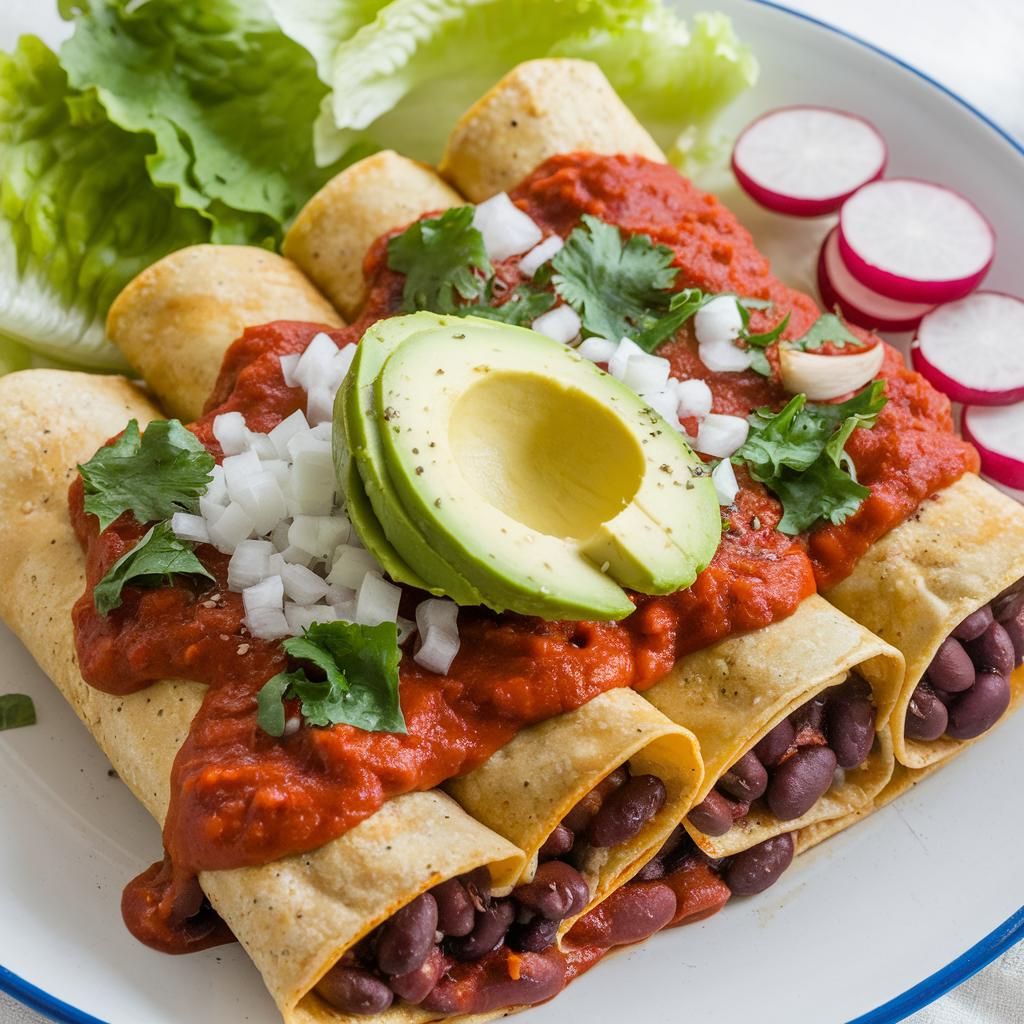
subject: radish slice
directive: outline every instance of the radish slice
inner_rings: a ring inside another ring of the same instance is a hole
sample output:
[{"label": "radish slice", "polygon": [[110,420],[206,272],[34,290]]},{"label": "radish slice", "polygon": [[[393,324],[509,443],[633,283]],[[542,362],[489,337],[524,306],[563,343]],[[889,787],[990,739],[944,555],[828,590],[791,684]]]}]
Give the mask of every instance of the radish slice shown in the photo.
[{"label": "radish slice", "polygon": [[849,196],[864,184],[880,177],[885,169],[887,152],[884,140],[873,126],[860,117],[828,108],[809,106],[780,108],[763,116],[747,127],[737,140],[732,157],[732,167],[739,183],[754,200],[769,209],[789,215],[810,217],[835,212]]},{"label": "radish slice", "polygon": [[889,297],[908,302],[937,303],[960,299],[978,286],[994,258],[995,236],[991,226],[973,204],[957,193],[936,184],[912,179],[891,179],[866,184],[841,207],[839,227],[839,249],[850,272],[866,286]]},{"label": "radish slice", "polygon": [[964,411],[962,421],[963,435],[978,448],[984,472],[998,482],[1012,488],[1024,489],[1024,404],[1019,403],[1011,406],[995,407],[968,406]]},{"label": "radish slice", "polygon": [[818,282],[823,305],[830,309],[838,306],[846,319],[868,329],[896,332],[914,330],[924,315],[934,308],[933,304],[908,303],[890,298],[868,288],[854,277],[844,263],[839,248],[838,229],[832,229],[821,248],[818,264]]},{"label": "radish slice", "polygon": [[861,352],[847,355],[827,355],[810,352],[804,352],[781,346],[779,350],[781,380],[784,388],[791,394],[805,394],[809,400],[816,401],[830,400],[860,389],[877,375],[884,361],[885,351],[883,345],[878,344]]},{"label": "radish slice", "polygon": [[922,320],[911,348],[913,366],[934,386],[955,401],[973,405],[1005,405],[1024,400],[1024,300],[1010,295],[988,291],[976,293],[962,300],[937,307]]}]

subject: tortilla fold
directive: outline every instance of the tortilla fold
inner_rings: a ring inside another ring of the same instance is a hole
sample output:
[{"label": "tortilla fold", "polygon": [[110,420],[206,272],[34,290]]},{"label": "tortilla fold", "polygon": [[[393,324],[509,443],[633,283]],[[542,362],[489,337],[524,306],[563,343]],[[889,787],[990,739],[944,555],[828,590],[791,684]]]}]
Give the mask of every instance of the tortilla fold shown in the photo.
[{"label": "tortilla fold", "polygon": [[[76,467],[135,416],[142,424],[160,415],[143,393],[123,378],[50,370],[28,370],[0,378],[0,570],[6,583],[0,594],[0,614],[59,688],[133,793],[160,822],[168,806],[172,762],[203,699],[204,686],[180,680],[165,680],[127,698],[108,695],[86,685],[77,668],[70,610],[84,587],[84,561],[67,514],[66,492]],[[261,866],[200,874],[200,883],[215,909],[225,919],[255,963],[286,1022],[349,1020],[327,1006],[309,991],[346,950],[397,909],[437,883],[486,864],[500,889],[507,889],[521,873],[524,857],[517,848],[470,817],[447,795],[433,791],[398,797],[345,835],[312,852]],[[376,1019],[391,1024],[435,1019],[413,1007],[396,1007]]]},{"label": "tortilla fold", "polygon": [[471,202],[479,202],[499,192],[510,191],[547,159],[556,155],[582,151],[604,154],[639,155],[658,162],[666,162],[662,151],[625,105],[596,64],[576,59],[538,59],[518,65],[471,107],[458,122],[448,141],[438,170]]},{"label": "tortilla fold", "polygon": [[229,245],[195,245],[173,252],[142,271],[119,293],[108,314],[107,333],[159,399],[167,413],[188,422],[199,417],[214,386],[226,350],[246,327],[282,319],[310,321],[336,327],[344,324],[336,311],[292,262],[266,250],[254,247]]},{"label": "tortilla fold", "polygon": [[903,660],[900,653],[815,595],[806,599],[792,616],[756,631],[731,637],[681,658],[670,675],[646,692],[645,696],[669,718],[687,726],[699,738],[706,775],[693,803],[703,801],[722,774],[786,717],[824,689],[843,682],[853,670],[869,681],[876,709],[877,736],[874,748],[863,766],[846,772],[843,784],[831,788],[803,817],[790,821],[779,821],[759,802],[723,836],[709,837],[684,820],[685,827],[700,847],[715,858],[732,855],[782,833],[798,831],[820,821],[842,817],[867,804],[888,782],[895,766],[888,723],[903,680]]},{"label": "tortilla fold", "polygon": [[463,200],[431,168],[387,150],[355,163],[332,178],[303,207],[285,237],[282,250],[318,286],[344,316],[353,320],[366,299],[367,288],[363,273],[363,261],[373,242],[386,232],[406,226],[426,214],[463,204]]},{"label": "tortilla fold", "polygon": [[[579,867],[591,888],[591,901],[582,913],[588,912],[628,879],[655,854],[690,807],[704,774],[696,737],[688,730],[674,724],[631,689],[619,689],[603,693],[578,709],[525,730],[475,770],[448,783],[446,788],[472,816],[514,843],[528,855],[521,880],[528,881],[536,871],[538,850],[566,814],[607,775],[628,761],[634,774],[654,774],[664,782],[668,796],[661,810],[633,840],[607,850],[591,849]],[[562,934],[569,929],[575,918],[563,922]]]},{"label": "tortilla fold", "polygon": [[928,743],[907,738],[903,729],[910,699],[941,643],[962,620],[1024,576],[1024,507],[971,473],[922,504],[914,515],[874,544],[862,557],[849,577],[824,595],[834,605],[901,651],[907,661],[906,678],[892,717],[894,745],[897,761],[911,768],[923,768],[945,759],[967,742],[944,736]]}]

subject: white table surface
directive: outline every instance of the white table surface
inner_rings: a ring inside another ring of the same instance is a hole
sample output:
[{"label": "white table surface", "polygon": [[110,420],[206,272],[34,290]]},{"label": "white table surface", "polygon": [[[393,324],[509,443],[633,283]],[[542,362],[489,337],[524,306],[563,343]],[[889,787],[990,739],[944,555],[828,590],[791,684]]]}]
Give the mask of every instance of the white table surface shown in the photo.
[{"label": "white table surface", "polygon": [[[796,0],[785,0],[786,4],[876,44],[947,86],[1024,142],[1024,2],[1019,0]],[[1018,946],[952,993],[908,1019],[908,1024],[1020,1024],[1024,1021],[1024,946]],[[56,0],[0,0],[0,40],[6,47],[27,7]],[[43,1019],[0,993],[0,1024],[44,1024]],[[725,1019],[709,1024],[739,1024]],[[707,0],[707,9],[714,9],[714,0]],[[813,1024],[834,1024],[823,1018]]]}]

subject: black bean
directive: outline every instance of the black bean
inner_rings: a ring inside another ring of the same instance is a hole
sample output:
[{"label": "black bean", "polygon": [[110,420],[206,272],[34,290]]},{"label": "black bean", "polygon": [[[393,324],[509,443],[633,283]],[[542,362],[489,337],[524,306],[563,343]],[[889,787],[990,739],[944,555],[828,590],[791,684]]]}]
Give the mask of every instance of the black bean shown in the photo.
[{"label": "black bean", "polygon": [[417,1005],[425,999],[437,984],[444,970],[444,958],[439,948],[435,946],[421,966],[408,974],[391,976],[387,981],[394,994],[409,1004]]},{"label": "black bean", "polygon": [[451,937],[463,937],[472,931],[475,921],[476,908],[465,887],[459,879],[453,878],[438,885],[432,891],[436,903],[438,916],[437,927],[444,934]]},{"label": "black bean", "polygon": [[602,801],[601,795],[596,789],[591,791],[578,802],[563,819],[562,824],[568,830],[575,834],[583,832],[587,827],[601,805]]},{"label": "black bean", "polygon": [[508,934],[507,942],[512,949],[537,953],[542,952],[554,944],[559,926],[560,921],[547,919],[543,917],[536,917],[527,922],[514,924]]},{"label": "black bean", "polygon": [[515,917],[515,906],[510,899],[498,899],[492,901],[486,909],[477,913],[475,925],[471,933],[467,937],[453,939],[448,943],[448,947],[453,955],[460,960],[476,960],[497,947],[503,940]]},{"label": "black bean", "polygon": [[547,919],[557,921],[580,913],[589,901],[590,895],[588,883],[576,869],[563,861],[553,860],[540,865],[531,881],[518,886],[513,890],[513,898],[525,907]]},{"label": "black bean", "polygon": [[434,944],[438,923],[438,910],[436,901],[430,892],[422,894],[410,903],[396,912],[383,924],[376,943],[376,957],[378,966],[383,973],[393,975],[403,975],[416,970],[423,964]]},{"label": "black bean", "polygon": [[541,954],[527,952],[520,954],[516,979],[510,976],[508,963],[505,957],[495,956],[483,964],[483,970],[458,967],[448,972],[421,1005],[428,1011],[445,1015],[464,1014],[483,1014],[513,1006],[533,1005],[553,998],[566,983],[566,960],[554,950]]},{"label": "black bean", "polygon": [[1009,676],[1015,666],[1016,654],[1012,639],[1003,625],[997,622],[992,622],[982,635],[966,644],[966,649],[978,670],[988,670],[998,675]]},{"label": "black bean", "polygon": [[825,695],[818,695],[807,702],[791,714],[790,718],[795,729],[798,734],[803,730],[809,730],[815,732],[822,732],[824,724],[825,702]]},{"label": "black bean", "polygon": [[331,969],[316,985],[317,994],[336,1009],[346,1014],[367,1015],[378,1014],[389,1008],[393,1000],[393,993],[385,983],[361,968],[339,964]]},{"label": "black bean", "polygon": [[768,805],[773,814],[781,820],[792,820],[805,814],[827,791],[831,785],[837,764],[836,754],[828,747],[803,747],[774,770],[767,793]]},{"label": "black bean", "polygon": [[1011,600],[1007,601],[1000,612],[999,619],[1010,638],[1015,650],[1015,667],[1024,663],[1024,593],[1015,593]]},{"label": "black bean", "polygon": [[659,852],[657,856],[664,866],[664,872],[667,876],[676,870],[685,858],[693,854],[697,850],[697,846],[681,824],[675,829]]},{"label": "black bean", "polygon": [[905,734],[907,738],[922,742],[929,742],[937,739],[945,733],[948,722],[948,713],[944,704],[926,684],[920,683],[916,688],[908,705],[905,721]]},{"label": "black bean", "polygon": [[875,708],[868,697],[851,695],[841,691],[830,698],[827,709],[829,745],[835,753],[838,766],[843,769],[857,768],[866,761],[871,751],[875,736]]},{"label": "black bean", "polygon": [[641,868],[633,877],[630,881],[639,882],[656,881],[666,876],[666,870],[664,860],[660,855],[656,855]]},{"label": "black bean", "polygon": [[943,641],[932,660],[927,671],[929,681],[933,688],[949,693],[959,693],[969,688],[974,684],[975,667],[963,645],[954,637],[950,636]]},{"label": "black bean", "polygon": [[716,788],[737,800],[749,803],[761,797],[767,789],[769,775],[755,753],[752,749],[746,753],[723,774],[716,783]]},{"label": "black bean", "polygon": [[572,831],[563,824],[558,824],[541,847],[538,854],[539,860],[543,861],[562,856],[572,849],[575,837]]},{"label": "black bean", "polygon": [[734,821],[732,801],[713,789],[702,802],[690,810],[688,818],[692,825],[705,834],[712,837],[724,835],[731,829]]},{"label": "black bean", "polygon": [[952,632],[952,636],[961,641],[973,640],[981,635],[993,621],[993,613],[990,605],[985,605],[965,618]]},{"label": "black bean", "polygon": [[791,720],[788,718],[783,720],[755,745],[754,752],[763,765],[769,768],[774,767],[790,749],[795,741],[796,731]]},{"label": "black bean", "polygon": [[966,740],[979,736],[988,730],[1002,717],[1010,704],[1011,692],[1008,680],[1003,676],[988,672],[980,672],[972,688],[960,696],[950,707],[947,734],[955,739]]},{"label": "black bean", "polygon": [[611,913],[607,915],[606,930],[601,943],[611,947],[637,943],[645,940],[668,925],[675,916],[678,904],[676,893],[668,884],[661,882],[650,882],[642,884],[628,886],[621,897],[604,906],[611,908]]},{"label": "black bean", "polygon": [[483,911],[489,904],[491,896],[491,878],[489,870],[485,867],[480,867],[466,875],[461,876],[460,880],[465,888],[476,911]]},{"label": "black bean", "polygon": [[620,845],[634,838],[664,805],[667,795],[664,783],[657,776],[647,774],[633,776],[608,796],[591,822],[587,836],[590,846],[606,848]]},{"label": "black bean", "polygon": [[733,894],[745,896],[755,895],[765,890],[775,883],[792,862],[795,850],[795,843],[791,833],[786,833],[767,840],[734,856],[727,861],[723,874],[724,880]]}]

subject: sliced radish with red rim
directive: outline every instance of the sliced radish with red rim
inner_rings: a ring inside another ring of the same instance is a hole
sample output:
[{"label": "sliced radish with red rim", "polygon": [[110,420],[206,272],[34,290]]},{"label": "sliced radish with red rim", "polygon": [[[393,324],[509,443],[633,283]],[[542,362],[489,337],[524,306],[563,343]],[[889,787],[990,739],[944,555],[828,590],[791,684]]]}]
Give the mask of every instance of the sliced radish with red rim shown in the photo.
[{"label": "sliced radish with red rim", "polygon": [[855,278],[843,262],[838,243],[838,229],[833,229],[826,238],[820,252],[818,264],[818,282],[824,307],[831,309],[838,305],[846,320],[868,329],[894,332],[914,330],[924,315],[934,308],[933,304],[908,303],[890,298],[868,288]]},{"label": "sliced radish with red rim", "polygon": [[1009,406],[994,407],[968,406],[964,411],[962,422],[964,436],[976,446],[980,453],[983,472],[1001,484],[1016,489],[1024,489],[1024,402]]},{"label": "sliced radish with red rim", "polygon": [[858,116],[829,108],[797,105],[771,111],[749,125],[738,138],[733,151],[732,166],[739,183],[754,200],[771,210],[795,216],[818,216],[836,211],[849,196],[866,183],[880,177],[886,166],[887,152],[884,140],[872,125]]},{"label": "sliced radish with red rim", "polygon": [[867,184],[844,203],[840,215],[838,244],[842,258],[852,275],[867,287],[886,296],[906,302],[937,303],[963,298],[981,282],[995,255],[995,237],[992,228],[976,207],[958,193],[932,183],[909,179],[890,179]]},{"label": "sliced radish with red rim", "polygon": [[1024,400],[1024,300],[1004,293],[979,291],[959,301],[939,306],[922,319],[911,349],[913,365],[932,385],[955,401],[973,405],[1006,405]]}]

